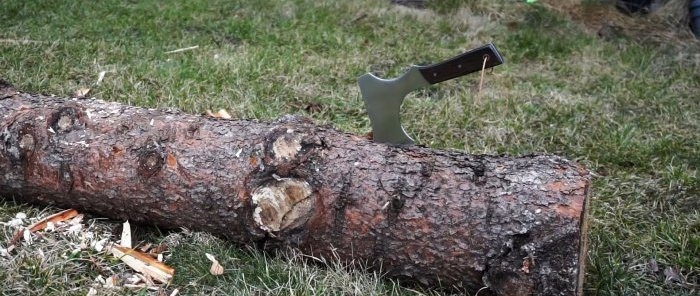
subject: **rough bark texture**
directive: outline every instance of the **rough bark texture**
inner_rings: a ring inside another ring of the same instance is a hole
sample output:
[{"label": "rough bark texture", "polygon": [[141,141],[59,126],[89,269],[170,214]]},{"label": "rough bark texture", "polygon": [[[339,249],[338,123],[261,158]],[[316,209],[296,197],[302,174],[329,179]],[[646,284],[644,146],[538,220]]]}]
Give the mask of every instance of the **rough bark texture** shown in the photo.
[{"label": "rough bark texture", "polygon": [[216,233],[239,243],[263,245],[267,248],[290,246],[315,256],[367,263],[391,276],[432,286],[459,287],[472,291],[487,286],[491,292],[481,291],[480,295],[572,295],[580,293],[585,255],[585,210],[589,181],[587,170],[557,156],[528,156],[524,157],[480,156],[416,147],[391,147],[326,127],[319,127],[302,118],[287,116],[273,123],[208,118],[168,111],[138,108],[91,99],[66,99],[21,93],[0,85],[0,197],[27,202],[77,208],[110,217],[173,228],[182,227]]}]

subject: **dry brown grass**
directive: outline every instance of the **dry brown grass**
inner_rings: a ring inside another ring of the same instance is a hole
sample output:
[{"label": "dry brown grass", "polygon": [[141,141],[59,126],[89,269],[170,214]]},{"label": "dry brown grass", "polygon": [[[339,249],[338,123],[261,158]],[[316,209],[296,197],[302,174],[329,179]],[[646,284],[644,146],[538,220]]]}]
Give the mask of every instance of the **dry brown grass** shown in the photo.
[{"label": "dry brown grass", "polygon": [[585,31],[605,37],[611,34],[620,34],[631,37],[637,40],[646,40],[669,44],[682,47],[700,47],[700,42],[696,40],[689,27],[689,21],[688,0],[666,0],[660,8],[646,16],[629,16],[619,12],[615,7],[615,0],[597,0],[593,1],[571,0],[543,0],[542,2],[546,7],[570,18],[581,25]]}]

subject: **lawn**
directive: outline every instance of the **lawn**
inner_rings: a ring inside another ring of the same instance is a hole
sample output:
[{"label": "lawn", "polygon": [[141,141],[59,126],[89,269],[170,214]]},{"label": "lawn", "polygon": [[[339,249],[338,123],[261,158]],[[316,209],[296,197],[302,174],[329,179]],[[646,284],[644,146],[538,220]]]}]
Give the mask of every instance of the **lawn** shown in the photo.
[{"label": "lawn", "polygon": [[[481,91],[477,74],[446,82],[410,95],[401,109],[405,127],[418,143],[437,149],[453,149],[476,154],[559,154],[588,166],[593,177],[586,290],[588,295],[697,295],[700,289],[700,42],[675,38],[660,40],[622,33],[600,37],[572,17],[541,3],[527,4],[523,1],[430,1],[426,9],[401,8],[380,0],[311,0],[44,1],[0,0],[0,77],[24,91],[68,96],[81,88],[90,88],[92,97],[146,107],[175,107],[194,114],[223,108],[236,118],[274,119],[285,114],[300,114],[350,133],[366,134],[370,129],[355,78],[369,71],[386,78],[400,75],[411,63],[431,63],[493,41],[507,62],[486,73]],[[310,265],[293,253],[274,256],[239,248],[204,233],[186,231],[170,232],[139,226],[134,237],[172,246],[166,261],[178,271],[174,281],[166,290],[179,289],[181,295],[407,295],[440,294],[404,285],[329,262],[326,268]],[[53,243],[37,243],[0,258],[0,295],[85,295],[92,286],[101,294],[159,295],[157,291],[102,288],[93,284],[96,277],[129,271],[121,263],[92,252],[72,254],[68,239],[57,238]],[[0,204],[0,221],[8,221],[20,211],[34,217],[58,210],[17,204],[9,197]],[[91,226],[96,235],[110,235],[120,222],[92,218]],[[223,276],[211,276],[204,252],[215,254],[227,269]],[[4,224],[0,226],[0,248],[4,247],[14,228]],[[98,73],[105,71],[104,79],[97,85]]]}]

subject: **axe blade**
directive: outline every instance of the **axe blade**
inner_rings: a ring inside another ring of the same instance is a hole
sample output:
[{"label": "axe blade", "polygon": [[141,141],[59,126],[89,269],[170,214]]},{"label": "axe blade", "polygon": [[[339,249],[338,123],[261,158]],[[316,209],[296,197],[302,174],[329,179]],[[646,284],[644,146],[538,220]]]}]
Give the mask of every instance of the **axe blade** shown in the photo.
[{"label": "axe blade", "polygon": [[365,74],[358,79],[358,83],[372,128],[374,142],[402,145],[408,145],[414,143],[413,139],[409,136],[401,125],[400,114],[400,109],[406,95],[410,92],[417,89],[431,85],[421,74],[417,66],[412,66],[407,73],[400,77],[393,79],[382,79],[377,77],[370,73]]}]

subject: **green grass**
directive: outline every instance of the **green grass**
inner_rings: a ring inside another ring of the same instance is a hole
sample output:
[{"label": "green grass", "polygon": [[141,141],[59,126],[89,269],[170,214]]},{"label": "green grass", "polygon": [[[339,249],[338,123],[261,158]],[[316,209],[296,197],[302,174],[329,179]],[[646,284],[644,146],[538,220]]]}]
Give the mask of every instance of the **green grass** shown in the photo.
[{"label": "green grass", "polygon": [[[224,107],[237,118],[273,119],[287,113],[301,114],[344,131],[363,134],[370,129],[354,79],[369,70],[387,78],[401,73],[408,64],[434,62],[493,40],[507,61],[486,76],[483,93],[477,93],[479,75],[472,75],[412,94],[402,109],[405,126],[417,141],[430,147],[456,149],[471,153],[508,154],[555,153],[580,161],[593,172],[589,263],[585,286],[589,295],[691,295],[700,291],[700,99],[700,59],[697,42],[682,47],[627,39],[605,40],[591,35],[566,18],[533,4],[491,1],[432,1],[425,11],[392,8],[386,1],[274,0],[204,1],[0,1],[3,13],[0,19],[0,76],[24,91],[69,95],[82,86],[92,88],[91,95],[107,100],[149,107],[175,107],[195,114]],[[169,261],[179,272],[173,285],[190,294],[290,294],[307,295],[390,294],[399,295],[420,293],[395,283],[336,266],[323,269],[290,256],[293,263],[236,247],[202,234],[154,234],[153,240],[166,240],[181,235]],[[84,294],[99,271],[84,260],[73,260],[64,271],[53,264],[36,262],[29,249],[16,262],[0,257],[0,281],[14,284],[0,286],[0,294]],[[209,276],[203,252],[214,253],[233,269],[222,277]],[[0,206],[0,220],[8,221],[18,211],[37,211],[8,201]],[[676,267],[685,278],[685,284],[664,282],[663,268]],[[661,271],[653,272],[647,266],[651,258],[657,261]],[[164,52],[196,45],[194,50],[169,54]],[[99,71],[108,71],[101,85],[95,85]],[[96,222],[106,228],[110,223]]]}]

